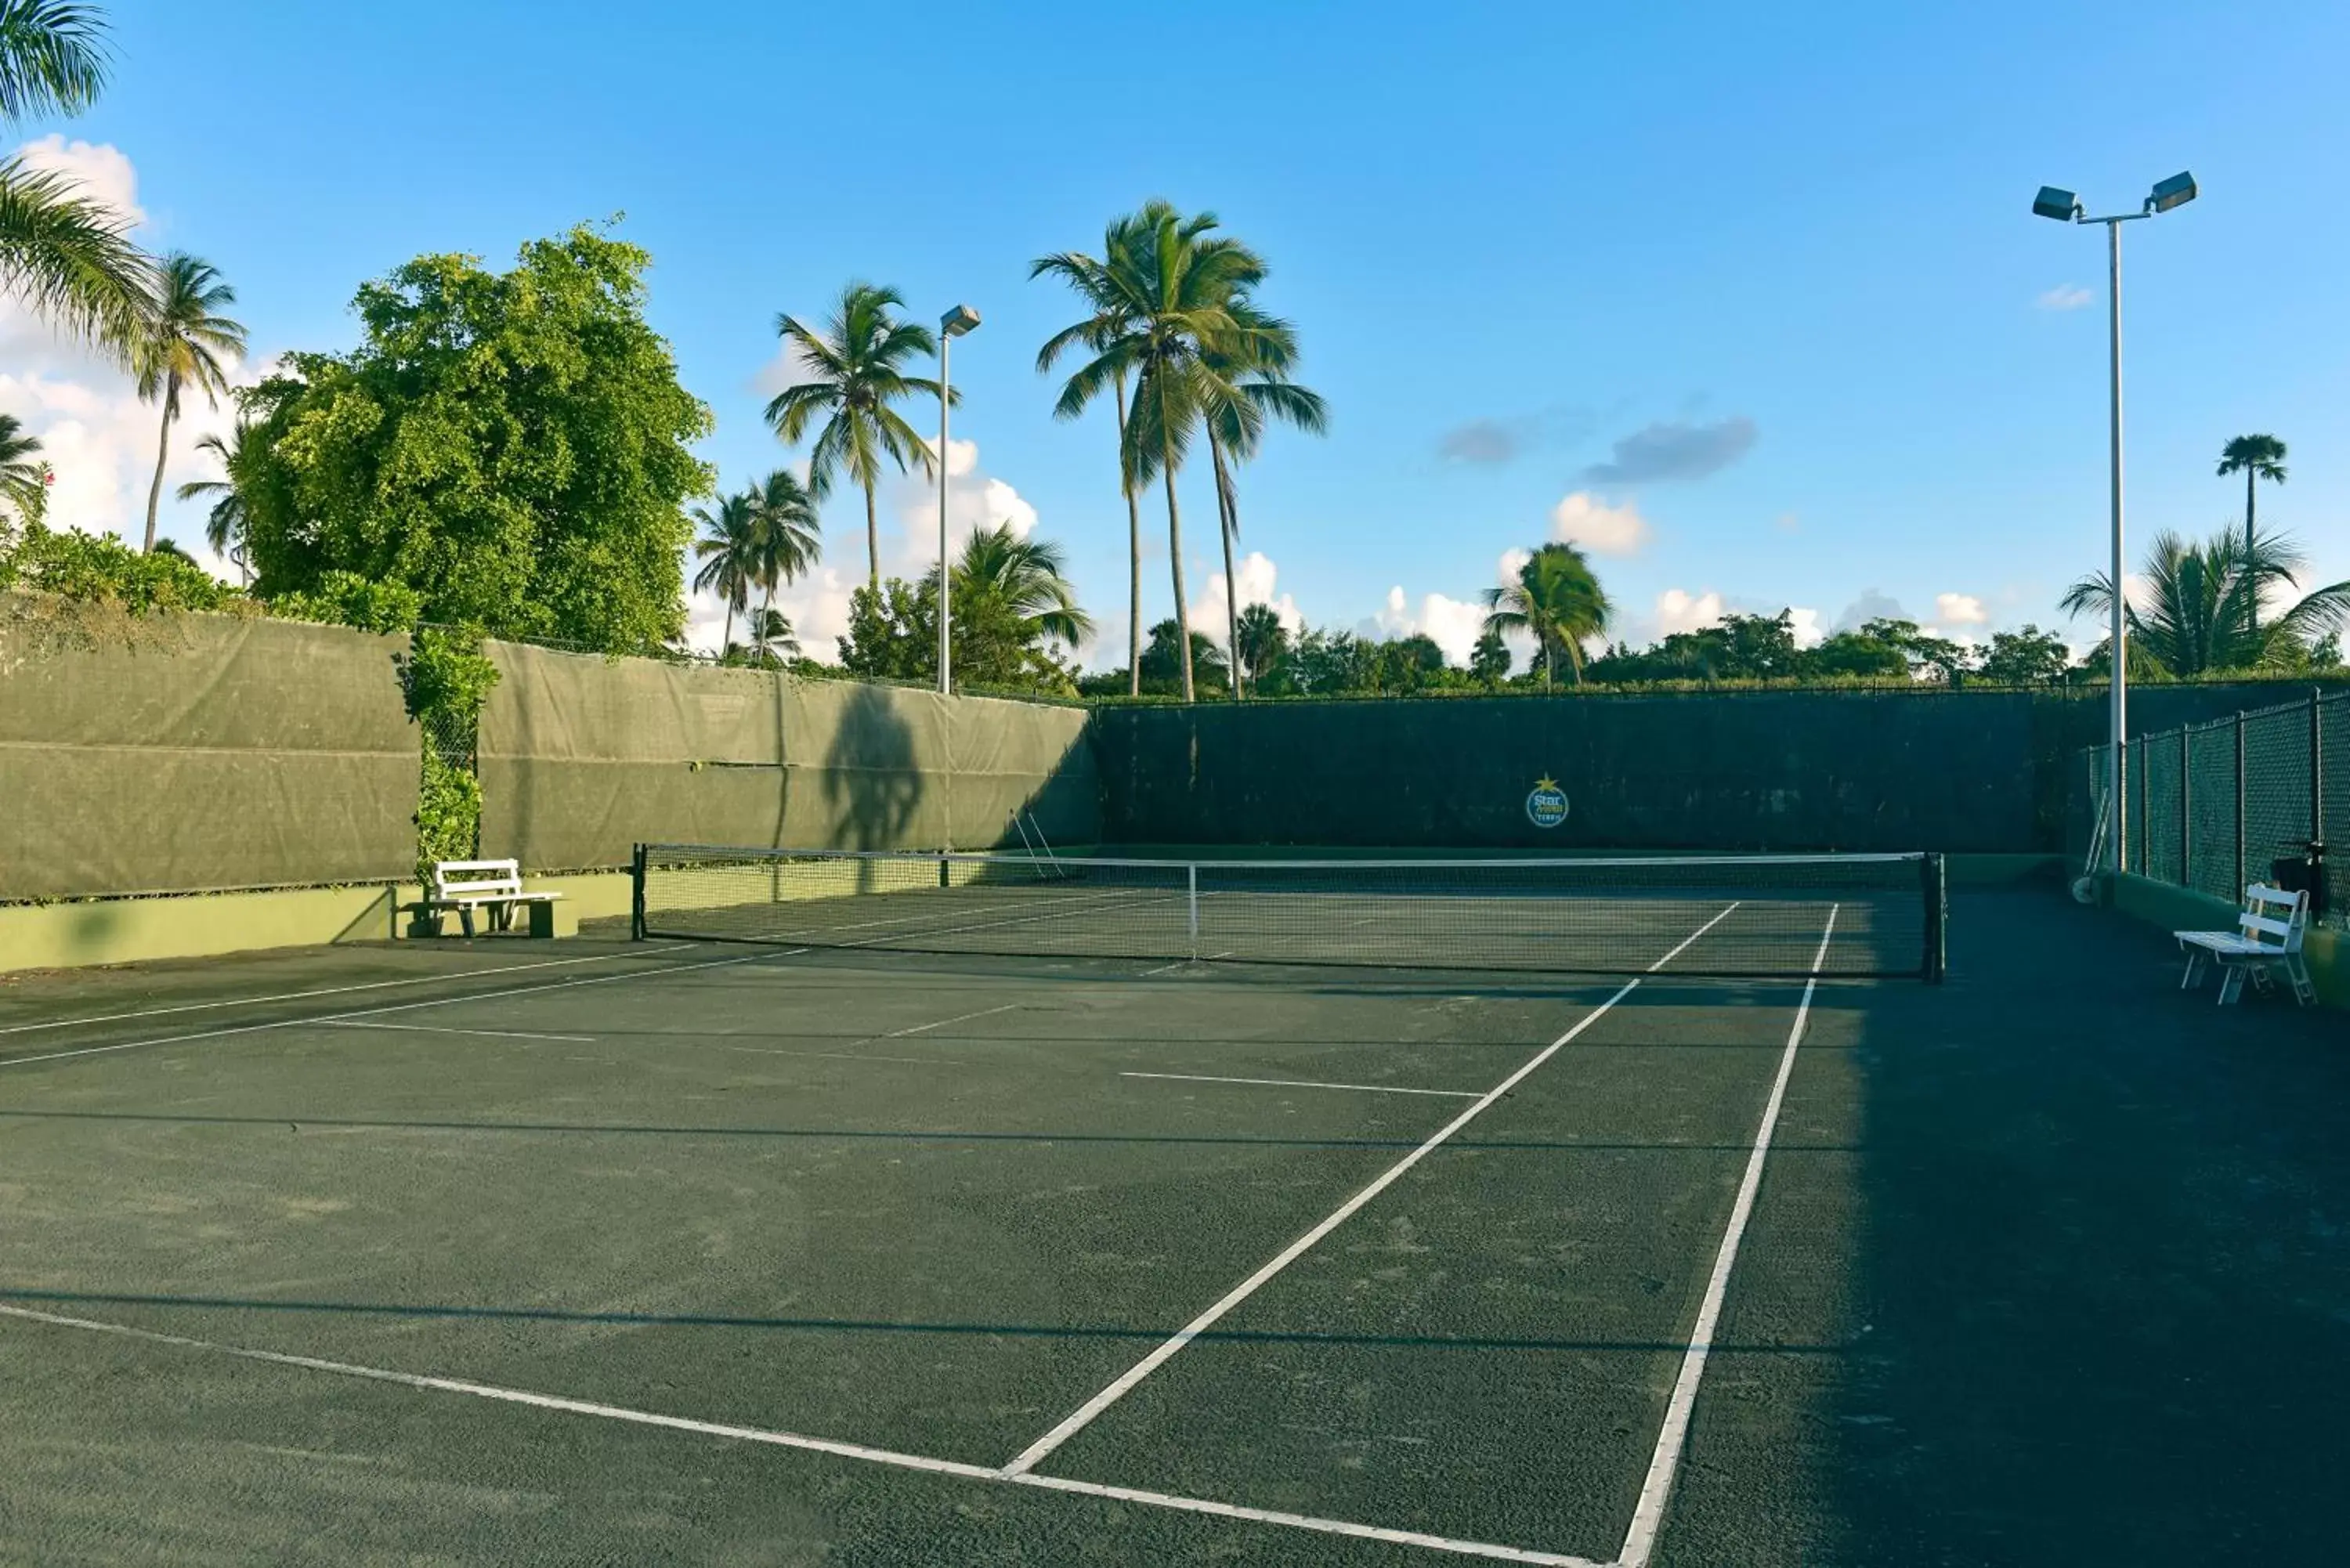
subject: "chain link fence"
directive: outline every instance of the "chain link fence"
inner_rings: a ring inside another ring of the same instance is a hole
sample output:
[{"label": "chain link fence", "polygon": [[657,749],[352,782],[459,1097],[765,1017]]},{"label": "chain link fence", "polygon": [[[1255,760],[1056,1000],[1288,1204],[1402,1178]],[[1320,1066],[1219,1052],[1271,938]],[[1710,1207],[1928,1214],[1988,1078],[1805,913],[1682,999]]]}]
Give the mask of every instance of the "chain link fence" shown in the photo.
[{"label": "chain link fence", "polygon": [[2253,880],[2292,888],[2309,884],[2321,924],[2350,929],[2350,853],[2326,854],[2327,831],[2350,832],[2350,694],[2313,693],[2303,701],[2134,738],[2124,746],[2126,807],[2117,824],[2107,807],[2108,753],[2101,746],[2083,751],[2075,775],[2083,786],[2068,816],[2068,844],[2084,869],[2106,862],[2109,836],[2118,831],[2127,871],[2235,902]]}]

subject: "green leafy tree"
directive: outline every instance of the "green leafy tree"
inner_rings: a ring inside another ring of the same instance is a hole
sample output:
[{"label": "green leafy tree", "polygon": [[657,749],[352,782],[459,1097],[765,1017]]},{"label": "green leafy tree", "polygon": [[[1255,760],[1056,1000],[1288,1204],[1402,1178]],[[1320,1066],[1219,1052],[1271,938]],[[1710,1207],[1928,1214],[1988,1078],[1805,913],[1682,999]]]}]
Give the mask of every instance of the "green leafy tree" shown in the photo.
[{"label": "green leafy tree", "polygon": [[1909,658],[1901,649],[1863,631],[1847,630],[1833,633],[1804,654],[1804,672],[1813,678],[1835,680],[1906,680],[1910,674]]},{"label": "green leafy tree", "polygon": [[1378,646],[1343,629],[1308,628],[1297,639],[1285,666],[1297,691],[1315,695],[1333,695],[1368,690],[1375,678]]},{"label": "green leafy tree", "polygon": [[957,616],[963,615],[965,604],[1001,606],[1018,628],[1024,647],[1047,637],[1073,649],[1093,633],[1094,621],[1079,606],[1066,574],[1066,555],[1058,545],[1046,540],[1018,537],[1006,522],[976,531],[966,541],[954,567]]},{"label": "green leafy tree", "polygon": [[241,357],[246,349],[245,327],[219,311],[234,302],[235,294],[209,263],[176,251],[162,259],[151,310],[131,356],[138,394],[142,400],[159,401],[161,409],[156,466],[147,503],[144,548],[153,550],[172,424],[180,413],[182,391],[199,391],[213,408],[228,383],[228,370],[222,358]]},{"label": "green leafy tree", "polygon": [[498,635],[558,639],[609,652],[650,652],[680,639],[684,624],[682,556],[691,530],[683,502],[711,490],[712,475],[689,447],[712,429],[709,411],[680,385],[669,347],[642,319],[645,252],[590,226],[525,245],[512,272],[493,273],[468,255],[424,255],[358,294],[364,342],[347,355],[300,354],[246,399],[255,421],[239,471],[257,592],[267,597],[307,588],[331,569],[415,588],[429,619]]},{"label": "green leafy tree", "polygon": [[1522,632],[1534,637],[1541,655],[1545,692],[1553,689],[1555,657],[1563,651],[1578,683],[1582,676],[1582,640],[1604,633],[1614,609],[1583,553],[1571,544],[1552,543],[1536,549],[1520,569],[1513,582],[1487,590],[1484,628],[1497,633]]},{"label": "green leafy tree", "polygon": [[1927,672],[1952,687],[1960,684],[1972,667],[1972,654],[1967,648],[1952,640],[1925,632],[1915,622],[1896,618],[1878,618],[1863,622],[1862,634],[1902,652],[1913,673]]},{"label": "green leafy tree", "polygon": [[[1054,645],[1072,649],[1091,633],[1093,622],[1076,600],[1058,546],[1047,541],[1018,538],[1005,524],[974,533],[966,542],[952,568],[953,611],[949,629],[953,672],[960,686],[1075,694],[1077,675]],[[840,641],[841,663],[850,673],[897,680],[935,681],[937,674],[937,587],[934,576],[913,585],[893,576],[879,594],[863,587],[851,594],[850,632]]]},{"label": "green leafy tree", "polygon": [[775,595],[780,587],[795,581],[821,558],[821,532],[814,497],[789,470],[773,470],[751,496],[758,531],[752,579],[764,590],[762,616],[772,615]]},{"label": "green leafy tree", "polygon": [[[2350,580],[2322,587],[2304,595],[2280,615],[2263,620],[2261,605],[2270,595],[2297,589],[2306,561],[2282,535],[2255,536],[2249,552],[2230,526],[2199,545],[2167,530],[2152,540],[2143,572],[2147,586],[2144,603],[2124,603],[2131,669],[2148,675],[2186,678],[2230,669],[2291,669],[2303,666],[2314,641],[2350,624]],[[2067,612],[2109,621],[2114,598],[2109,576],[2101,572],[2076,580],[2060,603]]]},{"label": "green leafy tree", "polygon": [[721,643],[722,655],[733,646],[733,617],[748,607],[749,595],[761,569],[762,528],[754,492],[720,497],[715,507],[696,507],[691,515],[702,531],[691,545],[700,566],[691,581],[695,591],[717,593],[725,607]]},{"label": "green leafy tree", "polygon": [[[2226,442],[2217,467],[2217,475],[2223,478],[2240,472],[2245,475],[2246,501],[2243,537],[2247,557],[2258,554],[2255,523],[2257,482],[2264,479],[2280,485],[2286,482],[2287,444],[2272,434],[2258,433],[2238,436]],[[2257,637],[2258,604],[2249,604],[2244,626],[2248,637]]]},{"label": "green leafy tree", "polygon": [[1181,623],[1171,618],[1151,626],[1143,658],[1144,691],[1181,695],[1186,701],[1195,700],[1200,691],[1219,691],[1224,687],[1226,675],[1223,652],[1204,633],[1186,632]]},{"label": "green leafy tree", "polygon": [[1240,610],[1235,625],[1234,644],[1245,680],[1261,683],[1281,663],[1290,649],[1289,632],[1272,606],[1258,602]]},{"label": "green leafy tree", "polygon": [[1508,678],[1513,657],[1499,630],[1488,628],[1482,629],[1470,655],[1469,674],[1480,684],[1497,686]]},{"label": "green leafy tree", "polygon": [[[0,291],[16,296],[51,326],[129,363],[151,305],[154,265],[127,237],[128,219],[62,174],[33,169],[19,155],[0,162]],[[0,126],[53,114],[77,115],[90,106],[105,85],[108,66],[107,23],[99,8],[65,0],[0,0]]]},{"label": "green leafy tree", "polygon": [[[797,658],[802,652],[792,624],[785,616],[771,607],[764,607],[751,615],[747,629],[750,643],[742,651],[750,662],[764,666],[778,666]],[[730,658],[736,650],[730,648],[727,651]]]},{"label": "green leafy tree", "polygon": [[47,463],[36,455],[43,449],[39,439],[26,432],[17,417],[0,412],[0,503],[5,503],[21,521],[38,521],[45,512],[48,472]]},{"label": "green leafy tree", "polygon": [[1100,259],[1097,280],[1118,307],[1101,312],[1105,325],[1097,339],[1084,339],[1096,355],[1068,379],[1056,403],[1056,415],[1074,418],[1105,388],[1131,376],[1136,391],[1121,444],[1122,472],[1130,488],[1162,479],[1168,509],[1170,563],[1178,632],[1170,643],[1186,701],[1196,696],[1176,476],[1204,420],[1225,409],[1245,423],[1262,420],[1251,403],[1203,357],[1211,341],[1236,350],[1251,330],[1229,307],[1263,277],[1263,263],[1243,244],[1211,233],[1218,225],[1211,213],[1185,218],[1165,202],[1153,201],[1136,217],[1130,241]]},{"label": "green leafy tree", "polygon": [[250,565],[244,541],[245,510],[234,476],[252,424],[240,415],[227,437],[210,432],[198,440],[195,449],[212,455],[227,474],[224,479],[190,481],[179,486],[174,494],[182,502],[211,498],[205,526],[206,542],[214,554],[226,556],[239,566],[241,575],[249,585]]},{"label": "green leafy tree", "polygon": [[877,492],[884,456],[902,472],[918,463],[926,474],[933,472],[932,453],[922,440],[893,405],[912,394],[940,395],[939,382],[904,374],[906,360],[939,352],[935,337],[928,328],[896,316],[904,300],[895,289],[853,281],[820,328],[784,313],[776,326],[786,350],[797,356],[809,379],[786,388],[767,404],[764,417],[784,442],[797,442],[820,417],[824,421],[810,452],[810,490],[818,501],[828,495],[837,474],[846,472],[864,492],[868,552],[868,587],[879,593]]},{"label": "green leafy tree", "polygon": [[1986,681],[2016,686],[2041,686],[2061,683],[2070,661],[2070,651],[2061,638],[2028,623],[2017,632],[1996,632],[1977,672]]},{"label": "green leafy tree", "polygon": [[[1277,420],[1312,435],[1327,431],[1327,407],[1321,396],[1290,379],[1297,357],[1296,335],[1291,324],[1264,313],[1243,293],[1227,305],[1238,329],[1208,338],[1201,347],[1205,367],[1237,395],[1211,405],[1205,421],[1219,504],[1229,646],[1237,649],[1239,609],[1233,555],[1239,531],[1236,469],[1255,456],[1266,423]],[[1243,695],[1244,679],[1232,682],[1234,701]]]},{"label": "green leafy tree", "polygon": [[170,609],[214,610],[236,607],[243,597],[176,551],[135,552],[112,534],[96,537],[72,529],[52,531],[38,520],[26,519],[18,535],[0,550],[0,588],[16,587],[86,601],[114,604],[136,612]]},{"label": "green leafy tree", "polygon": [[[1112,221],[1105,229],[1102,257],[1071,251],[1040,258],[1031,264],[1030,278],[1054,277],[1066,284],[1078,296],[1089,314],[1055,335],[1038,351],[1037,370],[1048,374],[1063,354],[1079,345],[1101,354],[1132,327],[1137,295],[1122,286],[1120,277],[1134,275],[1145,264],[1137,252],[1149,232],[1139,215],[1126,215]],[[1128,420],[1127,371],[1122,366],[1107,379],[1114,395],[1119,455],[1120,486],[1129,522],[1128,693],[1140,693],[1143,632],[1141,600],[1142,549],[1137,483],[1124,456]],[[1074,381],[1055,409],[1057,418],[1075,419],[1098,393],[1103,383],[1097,379],[1079,388]]]}]

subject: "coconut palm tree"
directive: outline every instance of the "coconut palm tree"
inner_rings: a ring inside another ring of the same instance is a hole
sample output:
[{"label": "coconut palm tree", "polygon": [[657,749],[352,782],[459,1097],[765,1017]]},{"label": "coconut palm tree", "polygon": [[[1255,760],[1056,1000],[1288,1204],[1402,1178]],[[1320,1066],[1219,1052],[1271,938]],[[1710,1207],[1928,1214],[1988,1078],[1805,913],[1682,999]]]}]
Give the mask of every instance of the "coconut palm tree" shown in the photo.
[{"label": "coconut palm tree", "polygon": [[732,628],[734,613],[747,607],[750,591],[758,580],[762,528],[753,493],[721,497],[715,508],[697,506],[691,514],[703,532],[693,543],[693,554],[702,564],[691,581],[696,591],[715,591],[727,607],[721,643],[722,658],[732,646]]},{"label": "coconut palm tree", "polygon": [[0,500],[14,509],[20,517],[37,516],[46,499],[47,465],[35,455],[43,449],[39,439],[25,432],[16,416],[0,413]]},{"label": "coconut palm tree", "polygon": [[746,650],[754,661],[763,665],[778,662],[798,657],[802,650],[790,619],[770,607],[764,607],[750,618],[748,627],[749,645]]},{"label": "coconut palm tree", "polygon": [[1230,310],[1231,302],[1263,280],[1263,260],[1240,242],[1213,234],[1217,221],[1206,213],[1186,219],[1167,202],[1153,200],[1134,218],[1131,242],[1101,259],[1097,281],[1118,305],[1106,322],[1095,357],[1071,375],[1055,404],[1056,416],[1074,419],[1103,389],[1125,376],[1133,377],[1134,398],[1120,445],[1124,478],[1130,486],[1162,479],[1167,502],[1182,695],[1188,702],[1195,696],[1176,475],[1204,418],[1228,406],[1241,423],[1253,427],[1263,416],[1202,358],[1206,343],[1246,338],[1250,330]]},{"label": "coconut palm tree", "polygon": [[940,395],[938,381],[906,375],[901,369],[906,359],[939,352],[935,337],[927,327],[900,319],[893,313],[904,304],[896,289],[851,281],[820,329],[787,314],[777,317],[777,333],[811,378],[784,389],[766,405],[764,417],[784,442],[797,442],[820,416],[825,421],[811,451],[809,490],[817,501],[827,497],[837,474],[845,472],[865,492],[869,585],[878,597],[879,590],[876,493],[883,456],[894,462],[900,472],[918,462],[927,475],[933,472],[933,455],[922,439],[892,405],[913,394]]},{"label": "coconut palm tree", "polygon": [[[1235,472],[1239,464],[1255,456],[1265,421],[1278,419],[1313,435],[1327,431],[1327,408],[1320,395],[1288,379],[1296,357],[1296,335],[1291,324],[1260,311],[1245,295],[1233,299],[1229,307],[1243,330],[1205,345],[1203,352],[1209,366],[1239,392],[1239,400],[1212,410],[1206,422],[1219,504],[1223,561],[1229,648],[1237,651],[1239,615],[1233,554],[1239,528]],[[1242,659],[1233,658],[1232,699],[1243,698]],[[1243,409],[1253,409],[1255,420],[1242,419]]]},{"label": "coconut palm tree", "polygon": [[[128,361],[152,293],[153,264],[127,239],[128,219],[59,172],[36,171],[17,156],[0,162],[0,291],[16,296],[53,327]],[[90,105],[106,82],[106,19],[93,7],[63,0],[0,0],[0,125],[51,114],[76,115]]]},{"label": "coconut palm tree", "polygon": [[[1065,252],[1032,262],[1030,278],[1051,275],[1067,283],[1089,309],[1090,315],[1048,339],[1036,358],[1038,373],[1048,373],[1063,352],[1080,344],[1099,353],[1130,327],[1132,302],[1111,275],[1111,263],[1079,252]],[[1129,695],[1139,695],[1144,634],[1141,618],[1141,541],[1138,490],[1124,459],[1128,413],[1126,371],[1121,368],[1112,378],[1119,454],[1120,487],[1129,521]],[[1103,257],[1116,258],[1129,272],[1138,265],[1133,254],[1139,235],[1146,232],[1138,218],[1130,214],[1112,221],[1104,231]],[[1055,409],[1064,418],[1074,417],[1098,390],[1097,384],[1066,410]]]},{"label": "coconut palm tree", "polygon": [[762,616],[772,615],[775,594],[779,586],[795,581],[820,558],[822,546],[820,526],[813,497],[789,470],[774,470],[755,491],[748,493],[758,531],[752,579],[764,590]]},{"label": "coconut palm tree", "polygon": [[249,585],[250,576],[244,546],[246,514],[244,499],[234,474],[244,441],[253,428],[249,420],[239,416],[227,438],[211,432],[198,440],[195,450],[211,454],[229,476],[224,479],[192,481],[181,484],[174,494],[182,503],[209,496],[214,498],[206,517],[205,538],[213,554],[228,557],[238,566],[242,578]]},{"label": "coconut palm tree", "polygon": [[[2244,525],[2244,546],[2248,555],[2256,553],[2255,534],[2256,483],[2262,478],[2281,485],[2286,481],[2286,443],[2272,435],[2262,433],[2238,436],[2225,443],[2216,473],[2222,478],[2241,471],[2246,478],[2246,505]],[[2244,622],[2248,634],[2257,635],[2257,606],[2253,607],[2254,618]]]},{"label": "coconut palm tree", "polygon": [[1094,630],[1093,618],[1077,605],[1073,585],[1066,578],[1066,556],[1058,544],[1017,536],[1005,522],[970,535],[955,566],[953,583],[960,595],[985,595],[1006,607],[1033,639],[1047,636],[1073,649]]},{"label": "coconut palm tree", "polygon": [[182,389],[202,391],[209,406],[217,407],[218,395],[227,389],[228,371],[222,358],[241,357],[246,349],[245,327],[219,311],[235,301],[235,294],[209,263],[178,251],[162,258],[151,311],[132,355],[137,393],[142,400],[161,401],[157,465],[148,498],[144,549],[155,548],[158,511],[172,421],[179,416]]},{"label": "coconut palm tree", "polygon": [[1289,640],[1287,629],[1271,606],[1258,602],[1240,610],[1235,627],[1234,642],[1240,669],[1249,681],[1262,680],[1287,651]]},{"label": "coconut palm tree", "polygon": [[1582,552],[1571,544],[1555,543],[1540,546],[1521,567],[1513,582],[1487,590],[1485,599],[1489,608],[1482,628],[1491,633],[1525,632],[1534,636],[1542,655],[1545,692],[1553,690],[1555,655],[1564,651],[1575,681],[1581,682],[1581,641],[1605,632],[1614,609]]},{"label": "coconut palm tree", "polygon": [[[2249,552],[2230,525],[2199,545],[2167,530],[2152,540],[2144,571],[2143,604],[2124,603],[2128,659],[2132,670],[2151,676],[2189,677],[2227,669],[2291,668],[2304,661],[2311,644],[2350,625],[2350,580],[2314,589],[2272,620],[2262,620],[2261,601],[2275,590],[2296,588],[2306,560],[2282,535],[2254,536]],[[2100,572],[2077,580],[2059,603],[2070,614],[2110,618],[2113,599],[2110,577]]]}]

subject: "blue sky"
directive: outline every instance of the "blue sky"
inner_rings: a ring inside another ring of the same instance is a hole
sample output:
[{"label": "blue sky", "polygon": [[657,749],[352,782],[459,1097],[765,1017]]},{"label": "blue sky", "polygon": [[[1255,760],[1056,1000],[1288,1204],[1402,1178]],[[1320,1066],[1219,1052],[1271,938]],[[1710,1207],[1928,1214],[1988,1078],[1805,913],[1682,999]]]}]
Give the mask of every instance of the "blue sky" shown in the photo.
[{"label": "blue sky", "polygon": [[[1243,482],[1244,579],[1317,624],[1427,627],[1457,644],[1503,554],[1567,530],[1589,542],[1633,637],[1732,607],[1802,607],[1824,628],[1877,596],[1949,632],[2052,622],[2064,584],[2105,557],[2105,295],[2102,233],[2033,220],[2027,205],[2042,182],[2077,188],[2097,212],[2135,207],[2152,180],[2191,168],[2202,199],[2126,234],[2131,514],[2136,535],[2240,519],[2241,487],[2210,472],[2229,435],[2269,430],[2292,443],[2291,479],[2261,510],[2303,539],[2325,581],[2350,576],[2350,362],[2341,194],[2350,11],[2337,5],[2199,6],[1648,6],[1625,16],[1557,5],[1191,5],[1170,25],[1141,8],[536,5],[414,0],[398,9],[139,2],[114,5],[120,69],[94,113],[21,135],[135,192],[147,243],[205,255],[235,284],[258,353],[348,345],[354,286],[421,251],[473,251],[504,265],[522,240],[617,212],[655,258],[650,313],[719,423],[704,450],[733,486],[784,459],[759,419],[778,310],[814,314],[851,276],[893,283],[926,317],[962,299],[986,317],[954,359],[974,466],[958,482],[958,516],[1014,515],[1068,546],[1082,593],[1122,644],[1126,542],[1107,417],[1056,424],[1035,348],[1076,313],[1066,294],[1024,277],[1035,255],[1097,245],[1104,220],[1153,194],[1215,213],[1273,263],[1266,301],[1295,321],[1335,427],[1325,440],[1277,432]],[[113,480],[80,490],[68,519],[136,534],[153,429],[106,375],[0,321],[0,396]],[[828,515],[834,583],[807,585],[793,606],[816,643],[862,564],[857,504],[844,494]],[[1185,484],[1191,595],[1210,586],[1213,508],[1203,470]],[[912,561],[924,494],[910,483],[887,495],[889,565]],[[1147,503],[1146,618],[1170,613],[1162,508]],[[194,508],[172,506],[165,531],[195,538]]]}]

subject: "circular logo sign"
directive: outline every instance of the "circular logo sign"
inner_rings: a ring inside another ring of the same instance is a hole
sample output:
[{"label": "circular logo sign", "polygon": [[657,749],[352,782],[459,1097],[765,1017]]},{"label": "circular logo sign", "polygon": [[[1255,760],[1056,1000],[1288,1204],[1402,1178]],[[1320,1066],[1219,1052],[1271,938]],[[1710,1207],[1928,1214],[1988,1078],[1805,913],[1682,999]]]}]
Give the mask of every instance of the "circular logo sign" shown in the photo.
[{"label": "circular logo sign", "polygon": [[1526,798],[1525,808],[1528,818],[1535,826],[1545,829],[1555,829],[1565,822],[1569,810],[1568,797],[1555,781],[1545,776],[1539,780]]}]

